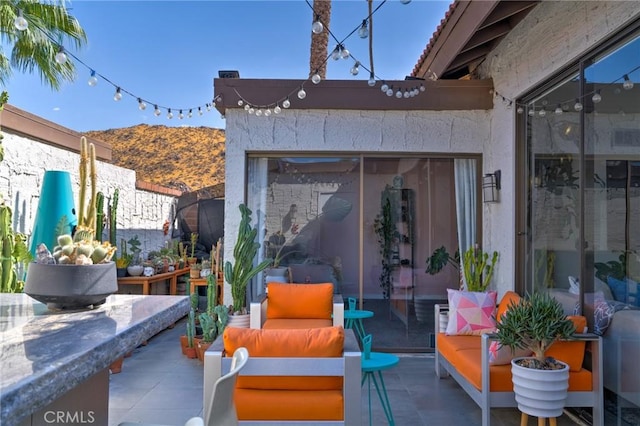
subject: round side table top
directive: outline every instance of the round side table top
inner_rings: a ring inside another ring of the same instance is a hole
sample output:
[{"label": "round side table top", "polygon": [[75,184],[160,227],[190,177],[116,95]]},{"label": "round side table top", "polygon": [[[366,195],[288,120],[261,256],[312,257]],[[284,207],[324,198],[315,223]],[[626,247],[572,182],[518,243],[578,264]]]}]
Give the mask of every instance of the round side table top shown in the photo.
[{"label": "round side table top", "polygon": [[347,319],[361,319],[370,318],[374,316],[374,314],[372,311],[364,310],[352,310],[346,309],[344,312],[344,318]]},{"label": "round side table top", "polygon": [[383,370],[388,369],[393,367],[399,363],[399,358],[395,355],[390,353],[374,352],[370,352],[370,359],[365,359],[364,354],[361,360],[362,372],[371,372]]}]

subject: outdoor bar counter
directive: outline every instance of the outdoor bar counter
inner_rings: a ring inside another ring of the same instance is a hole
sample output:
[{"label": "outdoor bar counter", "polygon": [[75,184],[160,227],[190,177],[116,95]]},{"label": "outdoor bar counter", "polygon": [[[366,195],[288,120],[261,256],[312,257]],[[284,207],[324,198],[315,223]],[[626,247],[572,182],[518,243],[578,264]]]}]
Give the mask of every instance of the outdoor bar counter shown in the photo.
[{"label": "outdoor bar counter", "polygon": [[111,295],[104,304],[92,310],[53,311],[25,294],[0,294],[0,426],[22,425],[81,424],[108,425],[109,365],[159,332],[173,324],[188,313],[189,301],[187,296]]}]

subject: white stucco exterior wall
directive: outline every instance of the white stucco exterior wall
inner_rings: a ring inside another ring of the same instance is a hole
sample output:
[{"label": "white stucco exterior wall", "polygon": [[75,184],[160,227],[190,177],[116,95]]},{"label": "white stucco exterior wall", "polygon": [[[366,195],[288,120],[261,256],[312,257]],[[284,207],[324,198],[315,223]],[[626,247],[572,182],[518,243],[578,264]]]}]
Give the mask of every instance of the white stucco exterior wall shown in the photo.
[{"label": "white stucco exterior wall", "polygon": [[[324,152],[365,153],[387,152],[394,153],[457,153],[476,154],[482,152],[484,144],[490,140],[490,111],[357,111],[333,110],[284,110],[278,116],[256,117],[238,108],[226,111],[226,134],[225,255],[225,260],[231,260],[240,219],[238,205],[245,201],[246,167],[245,152]],[[231,300],[230,287],[225,285],[225,301]]]},{"label": "white stucco exterior wall", "polygon": [[[5,152],[4,160],[0,164],[0,193],[12,208],[14,217],[14,229],[29,235],[33,227],[37,210],[42,182],[45,170],[61,170],[70,172],[75,204],[77,206],[79,182],[78,183],[79,154],[36,141],[23,136],[3,131],[4,137],[2,142]],[[135,171],[98,161],[98,191],[102,191],[105,196],[105,214],[107,214],[107,198],[112,196],[115,189],[119,187],[119,198],[117,214],[117,237],[119,242],[121,238],[128,239],[137,234],[142,244],[141,249],[144,255],[152,250],[159,250],[169,237],[163,235],[163,224],[165,220],[170,219],[171,207],[174,202],[175,197],[136,189],[136,176]]]},{"label": "white stucco exterior wall", "polygon": [[[640,15],[640,1],[543,1],[517,26],[510,33],[488,57],[480,69],[480,78],[493,78],[495,91],[508,99],[516,99],[556,73],[635,19]],[[488,171],[502,169],[502,179],[501,204],[484,205],[483,226],[485,245],[501,252],[501,261],[496,276],[499,293],[514,288],[515,266],[515,244],[518,232],[515,228],[515,192],[516,136],[514,107],[507,108],[500,98],[494,98],[494,108],[491,113],[490,142],[484,146],[484,169]]]}]

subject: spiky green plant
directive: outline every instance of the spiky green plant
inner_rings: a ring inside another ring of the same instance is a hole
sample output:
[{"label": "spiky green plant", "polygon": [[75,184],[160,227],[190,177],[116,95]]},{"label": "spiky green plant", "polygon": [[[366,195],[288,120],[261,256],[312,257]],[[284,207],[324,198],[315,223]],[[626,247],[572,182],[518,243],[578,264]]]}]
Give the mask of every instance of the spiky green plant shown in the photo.
[{"label": "spiky green plant", "polygon": [[488,289],[493,274],[494,268],[499,256],[497,251],[493,252],[490,263],[489,260],[489,254],[485,252],[476,244],[465,251],[462,262],[464,276],[468,291],[482,292]]},{"label": "spiky green plant", "polygon": [[99,191],[96,196],[96,214],[95,235],[97,240],[102,241],[103,233],[105,225],[104,201],[104,197],[103,193]]},{"label": "spiky green plant", "polygon": [[195,325],[195,313],[193,309],[191,309],[188,315],[188,318],[186,326],[186,333],[188,345],[189,349],[194,347]]},{"label": "spiky green plant", "polygon": [[119,193],[119,188],[115,188],[113,196],[108,207],[109,234],[109,241],[112,246],[116,246],[117,238],[117,212]]},{"label": "spiky green plant", "polygon": [[246,292],[247,286],[253,277],[271,265],[271,259],[266,259],[256,266],[253,263],[260,245],[256,240],[258,229],[251,227],[251,210],[242,203],[239,207],[241,218],[236,242],[233,253],[235,264],[229,261],[225,262],[225,268],[224,273],[225,279],[231,286],[233,301],[233,309],[234,313],[246,312]]},{"label": "spiky green plant", "polygon": [[[95,147],[93,143],[88,144],[84,135],[81,140],[79,177],[80,181],[78,217],[78,224],[74,235],[64,234],[57,237],[57,245],[53,251],[53,256],[59,264],[90,264],[101,263],[109,261],[117,249],[108,242],[101,243],[95,239],[97,184],[97,173]],[[88,203],[86,198],[87,186],[87,178],[90,178],[90,197]]]},{"label": "spiky green plant", "polygon": [[557,340],[570,338],[575,331],[575,327],[573,323],[564,313],[562,305],[547,292],[535,292],[522,298],[516,303],[511,303],[508,309],[496,326],[497,330],[497,340],[504,346],[511,348],[512,352],[516,349],[527,349],[533,352],[536,359],[543,364],[545,360],[545,353]]}]

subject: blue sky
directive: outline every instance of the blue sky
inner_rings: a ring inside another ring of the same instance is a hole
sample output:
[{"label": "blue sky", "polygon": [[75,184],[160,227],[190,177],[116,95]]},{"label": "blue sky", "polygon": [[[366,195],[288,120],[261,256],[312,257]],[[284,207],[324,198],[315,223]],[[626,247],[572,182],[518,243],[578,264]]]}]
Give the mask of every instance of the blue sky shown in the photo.
[{"label": "blue sky", "polygon": [[[310,31],[314,13],[304,0],[263,1],[108,1],[76,0],[67,4],[88,35],[88,44],[80,50],[69,49],[77,58],[124,90],[144,99],[150,104],[144,112],[138,109],[136,99],[125,94],[120,102],[113,101],[115,87],[100,78],[96,87],[87,85],[90,69],[76,62],[77,74],[74,83],[67,83],[57,92],[42,84],[38,76],[15,72],[7,86],[12,105],[76,131],[98,130],[127,127],[142,123],[172,126],[202,126],[224,128],[225,123],[216,110],[187,118],[187,109],[210,103],[213,97],[213,80],[220,70],[238,70],[242,78],[289,79],[306,79],[309,73]],[[405,6],[398,0],[387,0],[374,15],[374,62],[376,75],[385,80],[403,79],[410,73],[449,6],[450,1],[414,0]],[[339,40],[344,39],[368,14],[366,0],[333,0],[330,29]],[[369,79],[364,69],[355,77],[349,73],[353,60],[328,61],[327,79]],[[356,58],[368,66],[368,42],[353,34],[344,44]],[[175,118],[168,120],[165,109],[159,118],[153,115],[153,103],[172,108]],[[186,117],[181,120],[177,117],[181,107]],[[330,37],[329,52],[337,44]],[[383,2],[373,0],[374,9]]]}]

